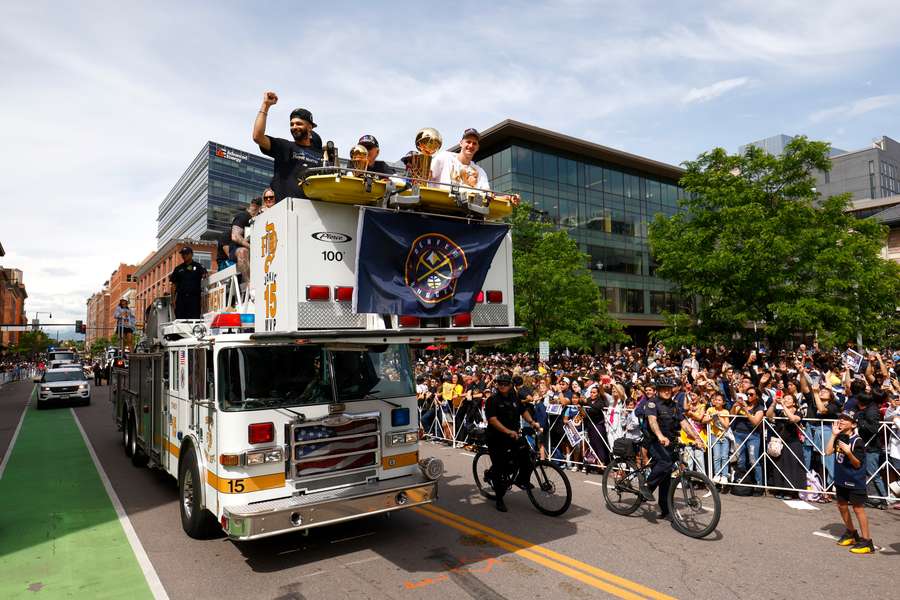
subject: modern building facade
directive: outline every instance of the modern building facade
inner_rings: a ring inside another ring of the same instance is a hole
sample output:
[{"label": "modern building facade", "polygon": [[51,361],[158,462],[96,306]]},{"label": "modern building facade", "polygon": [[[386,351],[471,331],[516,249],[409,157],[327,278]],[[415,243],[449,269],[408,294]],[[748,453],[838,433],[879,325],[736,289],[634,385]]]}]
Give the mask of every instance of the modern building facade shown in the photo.
[{"label": "modern building facade", "polygon": [[607,302],[610,313],[624,323],[635,342],[643,342],[650,330],[663,325],[662,310],[673,312],[681,308],[681,301],[673,291],[670,283],[657,277],[647,238],[648,223],[658,214],[675,215],[683,192],[677,184],[684,170],[671,165],[515,121],[506,120],[482,132],[477,162],[488,174],[493,190],[503,193],[516,193],[559,227],[569,232],[590,259],[590,269]]},{"label": "modern building facade", "polygon": [[158,221],[157,248],[161,248],[170,241],[178,239],[213,240],[228,228],[235,214],[244,208],[252,197],[260,196],[271,180],[274,162],[267,158],[209,141],[203,147],[159,206]]},{"label": "modern building facade", "polygon": [[[23,272],[18,269],[0,267],[0,324],[9,325],[26,325],[27,322],[24,305],[27,294],[23,279]],[[0,352],[18,343],[22,332],[16,331],[0,331]]]},{"label": "modern building facade", "polygon": [[192,248],[195,261],[203,265],[209,273],[215,273],[217,264],[215,260],[216,248],[216,242],[188,239],[176,239],[169,241],[156,251],[146,258],[135,272],[136,288],[133,305],[138,319],[142,320],[147,306],[158,297],[168,294],[170,289],[168,278],[176,266],[181,263],[180,250],[186,246]]}]

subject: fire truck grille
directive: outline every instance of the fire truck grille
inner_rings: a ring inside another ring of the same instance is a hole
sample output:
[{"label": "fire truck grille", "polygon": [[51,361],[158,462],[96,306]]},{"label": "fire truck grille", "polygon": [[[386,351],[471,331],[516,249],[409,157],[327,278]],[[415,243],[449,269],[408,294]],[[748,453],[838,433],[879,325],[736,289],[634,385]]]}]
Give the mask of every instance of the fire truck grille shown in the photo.
[{"label": "fire truck grille", "polygon": [[[380,453],[380,434],[378,416],[362,416],[338,415],[317,421],[305,422],[294,426],[291,435],[291,449],[292,475],[297,478],[309,478],[318,479],[331,478],[338,474],[342,476],[339,484],[336,480],[333,485],[360,483],[371,475],[371,468],[377,464]],[[364,469],[358,473],[359,478],[346,477],[347,473]],[[327,487],[332,483],[323,481],[312,487]]]},{"label": "fire truck grille", "polygon": [[298,302],[298,327],[302,329],[338,329],[365,328],[366,323],[364,314],[357,314],[352,312],[352,308],[350,302]]},{"label": "fire truck grille", "polygon": [[473,326],[508,326],[508,304],[486,304],[476,304],[471,313],[472,321]]}]

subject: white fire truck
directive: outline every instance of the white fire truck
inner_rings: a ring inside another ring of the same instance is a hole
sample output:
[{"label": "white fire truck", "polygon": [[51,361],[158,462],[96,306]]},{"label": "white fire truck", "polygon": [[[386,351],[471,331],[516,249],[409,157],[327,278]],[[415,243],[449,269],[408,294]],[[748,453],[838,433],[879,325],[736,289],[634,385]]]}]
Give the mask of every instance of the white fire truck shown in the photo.
[{"label": "white fire truck", "polygon": [[188,536],[202,538],[220,528],[232,539],[247,540],[311,528],[434,502],[443,466],[439,460],[419,456],[419,423],[410,347],[429,344],[490,342],[521,335],[522,329],[514,327],[511,242],[508,232],[496,253],[472,313],[423,320],[402,315],[356,314],[352,308],[357,247],[355,241],[361,207],[354,203],[288,198],[257,217],[247,231],[251,244],[251,285],[240,285],[234,266],[208,277],[203,320],[174,320],[167,297],[156,300],[145,314],[145,336],[125,367],[115,369],[113,400],[115,420],[122,432],[125,451],[135,465],[163,469],[178,480],[182,525]]}]

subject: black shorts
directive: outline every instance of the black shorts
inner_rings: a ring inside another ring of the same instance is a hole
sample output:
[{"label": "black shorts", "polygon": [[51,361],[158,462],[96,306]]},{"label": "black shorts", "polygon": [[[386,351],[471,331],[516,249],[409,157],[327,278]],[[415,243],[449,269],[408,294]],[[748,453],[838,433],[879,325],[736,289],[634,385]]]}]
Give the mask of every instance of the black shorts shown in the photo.
[{"label": "black shorts", "polygon": [[126,327],[123,329],[124,334],[133,334],[134,330],[132,328]]},{"label": "black shorts", "polygon": [[837,500],[848,503],[855,507],[859,507],[864,505],[867,499],[867,493],[864,488],[863,490],[836,485],[835,487]]}]

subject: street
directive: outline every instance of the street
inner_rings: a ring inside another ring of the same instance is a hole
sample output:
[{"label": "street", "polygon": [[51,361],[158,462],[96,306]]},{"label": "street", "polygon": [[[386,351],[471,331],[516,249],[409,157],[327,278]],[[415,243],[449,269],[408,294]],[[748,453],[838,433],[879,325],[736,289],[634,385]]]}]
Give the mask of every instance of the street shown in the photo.
[{"label": "street", "polygon": [[[162,473],[133,467],[124,454],[107,399],[109,386],[95,388],[91,406],[72,408],[112,486],[156,575],[170,598],[270,598],[274,599],[351,598],[605,598],[740,598],[837,597],[864,592],[871,598],[895,596],[897,557],[900,552],[900,514],[896,511],[869,511],[874,540],[883,550],[867,556],[853,556],[829,538],[843,533],[835,505],[810,505],[813,510],[797,510],[774,498],[723,497],[723,515],[717,532],[705,541],[680,536],[666,521],[655,521],[652,510],[643,509],[633,517],[619,517],[604,508],[598,476],[569,471],[574,493],[572,508],[560,518],[543,517],[531,506],[525,493],[517,490],[508,496],[509,513],[500,514],[474,490],[470,453],[429,442],[422,444],[422,454],[441,457],[447,467],[436,505],[321,529],[238,544],[222,538],[203,541],[190,540],[181,529],[175,481]],[[32,388],[29,381],[0,388],[0,447],[5,455]],[[51,586],[33,588],[39,581],[26,581],[28,564],[12,573],[0,565],[3,597],[61,597]],[[118,580],[100,575],[75,595],[94,598],[122,596]],[[47,466],[32,477],[75,478],[78,471],[59,472]],[[2,536],[10,536],[15,514],[0,521]],[[42,413],[65,419],[69,408],[54,408]],[[9,564],[9,545],[1,545],[4,563]],[[65,560],[54,553],[42,561]],[[59,488],[80,486],[76,479]]]}]

